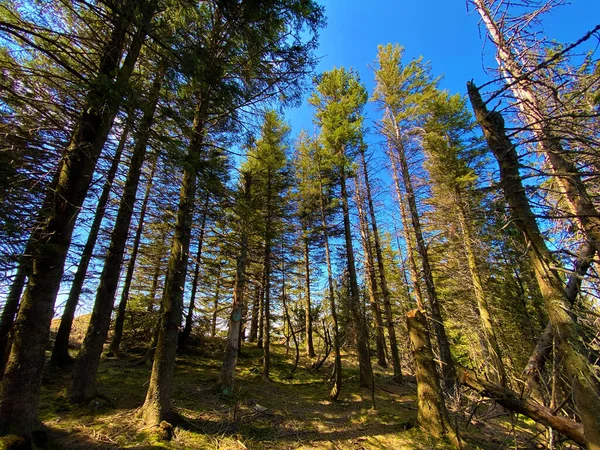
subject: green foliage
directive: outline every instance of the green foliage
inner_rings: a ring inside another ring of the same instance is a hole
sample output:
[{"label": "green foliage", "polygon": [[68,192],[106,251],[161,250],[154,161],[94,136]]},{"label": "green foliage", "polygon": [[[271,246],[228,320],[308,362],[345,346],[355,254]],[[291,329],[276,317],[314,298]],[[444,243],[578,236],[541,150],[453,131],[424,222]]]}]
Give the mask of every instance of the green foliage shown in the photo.
[{"label": "green foliage", "polygon": [[430,62],[424,62],[422,57],[411,61],[405,65],[402,61],[404,50],[400,45],[387,44],[379,47],[375,69],[375,76],[376,86],[371,98],[384,113],[383,125],[385,135],[393,136],[392,132],[398,124],[407,123],[411,128],[420,125],[420,119],[423,115],[423,107],[437,95],[436,89],[440,78],[432,78]]},{"label": "green foliage", "polygon": [[[362,144],[363,132],[363,117],[362,112],[368,97],[366,89],[360,81],[358,74],[352,70],[348,71],[343,68],[335,69],[325,72],[315,79],[316,87],[315,91],[309,99],[309,103],[315,107],[316,111],[315,118],[321,129],[321,140],[325,148],[338,158],[343,158],[347,151]],[[336,164],[349,164],[341,159]]]}]

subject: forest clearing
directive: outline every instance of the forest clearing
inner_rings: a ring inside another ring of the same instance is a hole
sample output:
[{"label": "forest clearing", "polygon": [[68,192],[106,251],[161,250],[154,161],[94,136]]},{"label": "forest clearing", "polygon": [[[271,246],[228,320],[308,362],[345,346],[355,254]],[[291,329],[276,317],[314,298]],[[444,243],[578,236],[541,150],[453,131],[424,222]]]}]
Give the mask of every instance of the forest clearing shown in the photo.
[{"label": "forest clearing", "polygon": [[335,448],[600,450],[600,115],[600,4],[595,0],[468,0],[463,9],[441,0],[426,15],[420,2],[383,1],[382,8],[356,1],[274,0],[2,0],[0,12],[0,450],[139,448]]}]

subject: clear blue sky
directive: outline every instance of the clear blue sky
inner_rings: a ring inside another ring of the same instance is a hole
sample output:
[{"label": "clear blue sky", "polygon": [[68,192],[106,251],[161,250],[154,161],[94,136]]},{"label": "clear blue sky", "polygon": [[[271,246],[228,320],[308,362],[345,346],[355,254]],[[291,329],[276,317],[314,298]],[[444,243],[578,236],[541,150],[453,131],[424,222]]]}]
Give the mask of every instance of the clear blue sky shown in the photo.
[{"label": "clear blue sky", "polygon": [[[387,0],[356,1],[329,0],[320,2],[325,6],[329,25],[320,32],[320,46],[316,54],[322,59],[317,68],[318,72],[329,70],[335,66],[354,67],[371,93],[373,85],[373,74],[369,66],[373,64],[379,44],[397,43],[405,47],[405,57],[407,61],[421,55],[432,64],[433,74],[446,76],[440,85],[452,93],[466,93],[465,83],[472,78],[478,85],[489,81],[491,76],[484,73],[484,65],[494,64],[492,50],[489,42],[484,46],[484,30],[478,26],[479,17],[472,7],[467,11],[466,1],[444,0],[397,1]],[[544,32],[551,38],[567,43],[575,41],[600,22],[600,0],[573,0],[571,4],[559,8],[544,18]],[[291,125],[294,137],[303,128],[312,131],[312,109],[305,103],[303,107],[286,111],[286,117]],[[369,120],[377,120],[375,114],[369,107],[366,111]],[[487,55],[485,61],[482,55],[484,51]]]}]

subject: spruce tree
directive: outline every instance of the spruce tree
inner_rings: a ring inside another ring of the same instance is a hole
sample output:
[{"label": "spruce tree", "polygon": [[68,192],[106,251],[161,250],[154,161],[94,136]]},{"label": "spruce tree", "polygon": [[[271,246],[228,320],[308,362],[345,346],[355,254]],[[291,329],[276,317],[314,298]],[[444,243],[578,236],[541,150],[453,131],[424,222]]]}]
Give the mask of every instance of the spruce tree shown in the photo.
[{"label": "spruce tree", "polygon": [[352,152],[361,145],[363,121],[362,111],[367,100],[367,92],[354,72],[340,68],[324,73],[317,78],[315,91],[308,101],[316,108],[315,119],[321,130],[321,138],[324,148],[332,154],[335,165],[337,180],[339,184],[343,219],[346,255],[350,286],[350,305],[357,330],[357,346],[360,374],[360,385],[372,389],[373,380],[367,329],[360,301],[354,256],[350,219],[349,196],[347,185],[351,170],[350,165],[353,156]]}]

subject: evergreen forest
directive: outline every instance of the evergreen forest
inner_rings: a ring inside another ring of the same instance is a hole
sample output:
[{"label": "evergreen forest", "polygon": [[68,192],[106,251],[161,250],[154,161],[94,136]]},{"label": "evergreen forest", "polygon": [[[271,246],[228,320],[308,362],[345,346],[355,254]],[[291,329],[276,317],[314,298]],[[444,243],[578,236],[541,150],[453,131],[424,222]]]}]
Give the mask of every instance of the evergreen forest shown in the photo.
[{"label": "evergreen forest", "polygon": [[[545,21],[569,7],[567,0],[470,0],[453,6],[477,17],[485,75],[465,77],[462,91],[450,92],[427,59],[409,57],[401,42],[383,42],[371,52],[369,84],[354,67],[335,66],[319,71],[319,38],[331,17],[317,0],[1,0],[0,9],[0,449],[482,449],[600,450],[600,25],[587,30],[572,22],[577,38],[566,43],[546,34]],[[296,129],[285,114],[301,105],[311,113],[311,128]]]}]

